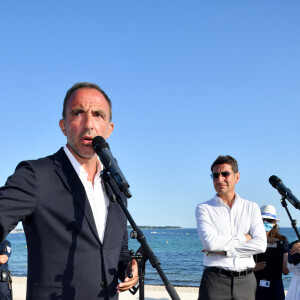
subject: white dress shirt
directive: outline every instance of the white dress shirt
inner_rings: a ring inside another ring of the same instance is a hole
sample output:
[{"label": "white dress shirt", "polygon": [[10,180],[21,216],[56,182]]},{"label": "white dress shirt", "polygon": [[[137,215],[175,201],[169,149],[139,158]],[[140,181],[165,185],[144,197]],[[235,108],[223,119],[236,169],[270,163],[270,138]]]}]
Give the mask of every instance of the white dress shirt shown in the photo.
[{"label": "white dress shirt", "polygon": [[102,166],[99,159],[97,165],[97,172],[94,179],[94,184],[87,180],[89,174],[85,170],[76,159],[67,147],[65,145],[64,150],[74,168],[78,175],[84,187],[91,207],[99,237],[101,242],[103,243],[104,236],[107,217],[109,202],[104,189],[100,175],[100,173]]},{"label": "white dress shirt", "polygon": [[[199,204],[196,209],[196,215],[198,234],[204,250],[215,252],[227,251],[226,255],[209,254],[204,256],[204,266],[212,266],[234,271],[241,271],[249,268],[253,268],[255,265],[252,255],[259,253],[265,252],[267,243],[266,238],[266,232],[262,221],[260,209],[256,203],[242,199],[239,195],[235,194],[235,200],[231,208],[226,204],[217,195],[212,199],[204,203]],[[248,243],[245,234],[250,234],[252,238]]]}]

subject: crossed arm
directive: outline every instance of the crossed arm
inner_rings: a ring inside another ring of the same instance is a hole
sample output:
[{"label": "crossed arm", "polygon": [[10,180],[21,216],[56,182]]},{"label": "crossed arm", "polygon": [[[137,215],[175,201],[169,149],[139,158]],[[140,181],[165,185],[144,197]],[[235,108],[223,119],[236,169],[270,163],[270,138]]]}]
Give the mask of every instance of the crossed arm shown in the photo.
[{"label": "crossed arm", "polygon": [[[257,253],[265,252],[267,243],[266,242],[266,235],[261,218],[260,211],[257,205],[254,206],[252,212],[249,226],[245,226],[246,220],[242,220],[240,226],[235,224],[236,228],[232,230],[230,223],[227,223],[222,220],[212,220],[211,214],[207,210],[205,206],[200,205],[197,212],[198,233],[204,249],[219,254],[225,254],[225,250],[227,256],[248,257]],[[244,233],[241,233],[241,228],[244,229]],[[235,233],[236,231],[240,233]]]}]

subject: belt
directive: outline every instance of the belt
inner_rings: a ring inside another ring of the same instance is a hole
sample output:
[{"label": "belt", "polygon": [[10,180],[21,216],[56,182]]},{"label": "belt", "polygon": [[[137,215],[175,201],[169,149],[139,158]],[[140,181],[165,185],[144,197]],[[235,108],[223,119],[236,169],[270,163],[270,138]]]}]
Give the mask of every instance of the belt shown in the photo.
[{"label": "belt", "polygon": [[221,274],[231,277],[235,277],[244,276],[253,272],[252,268],[251,270],[250,268],[243,271],[231,271],[216,267],[205,267],[205,270]]}]

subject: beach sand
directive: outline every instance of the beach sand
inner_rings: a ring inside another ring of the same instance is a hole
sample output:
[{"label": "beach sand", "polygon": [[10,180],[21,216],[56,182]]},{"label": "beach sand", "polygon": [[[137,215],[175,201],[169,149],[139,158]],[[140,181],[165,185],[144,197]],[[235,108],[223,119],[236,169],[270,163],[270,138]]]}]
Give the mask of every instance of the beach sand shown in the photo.
[{"label": "beach sand", "polygon": [[[145,300],[167,300],[172,298],[169,295],[164,286],[145,285],[145,293],[144,291]],[[26,285],[27,277],[12,277],[13,283],[13,300],[26,300]],[[198,296],[198,287],[175,287],[175,288],[181,300],[196,300]],[[125,292],[120,294],[119,300],[139,300],[139,291],[134,296],[129,292]]]}]

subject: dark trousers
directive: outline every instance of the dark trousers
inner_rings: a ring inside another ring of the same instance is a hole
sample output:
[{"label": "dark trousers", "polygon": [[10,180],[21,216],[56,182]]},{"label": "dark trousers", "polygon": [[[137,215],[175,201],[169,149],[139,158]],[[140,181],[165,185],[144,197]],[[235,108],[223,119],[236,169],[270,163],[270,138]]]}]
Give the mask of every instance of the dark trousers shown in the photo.
[{"label": "dark trousers", "polygon": [[249,274],[242,276],[237,277],[233,277],[221,274],[205,269],[202,276],[199,292],[199,296],[198,300],[255,300],[256,285],[256,280],[253,272]]},{"label": "dark trousers", "polygon": [[9,289],[8,282],[0,282],[0,300],[10,300],[12,299],[11,294],[11,290]]}]

